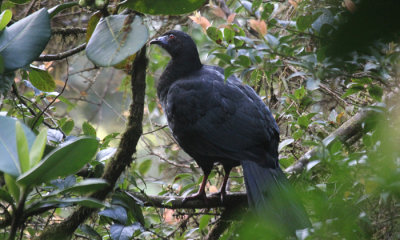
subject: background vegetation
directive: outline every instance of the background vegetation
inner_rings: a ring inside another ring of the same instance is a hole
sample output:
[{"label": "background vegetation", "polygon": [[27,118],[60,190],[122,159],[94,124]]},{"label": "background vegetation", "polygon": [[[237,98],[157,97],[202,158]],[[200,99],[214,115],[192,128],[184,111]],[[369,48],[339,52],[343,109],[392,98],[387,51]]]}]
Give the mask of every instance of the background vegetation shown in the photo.
[{"label": "background vegetation", "polygon": [[[329,0],[247,1],[241,0],[185,1],[139,0],[116,1],[84,0],[74,2],[31,0],[9,0],[1,2],[0,29],[0,163],[0,239],[275,239],[280,230],[267,226],[256,232],[246,212],[247,204],[241,168],[234,169],[230,178],[230,193],[224,203],[212,195],[207,202],[199,201],[182,202],[183,197],[196,191],[201,180],[201,171],[173,140],[156,97],[156,81],[170,58],[160,47],[145,48],[147,41],[170,29],[179,29],[189,33],[196,40],[203,63],[223,66],[226,77],[234,73],[254,88],[273,112],[281,131],[280,162],[302,199],[312,222],[312,228],[297,232],[298,239],[400,239],[400,164],[399,59],[400,7],[396,0]],[[222,182],[222,169],[216,166],[209,179],[207,192],[216,192]]]}]

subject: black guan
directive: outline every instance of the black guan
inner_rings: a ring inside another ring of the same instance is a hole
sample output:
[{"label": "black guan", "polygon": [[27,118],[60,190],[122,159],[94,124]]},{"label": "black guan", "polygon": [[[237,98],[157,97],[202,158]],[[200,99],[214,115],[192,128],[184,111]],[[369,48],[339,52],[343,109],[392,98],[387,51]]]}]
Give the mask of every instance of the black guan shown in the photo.
[{"label": "black guan", "polygon": [[250,86],[243,84],[236,76],[231,76],[225,81],[223,69],[215,66],[203,65],[200,60],[196,45],[189,35],[180,31],[172,30],[153,40],[149,43],[159,45],[170,54],[171,59],[158,81],[157,94],[167,117],[169,127],[172,131],[174,137],[183,150],[189,154],[203,170],[204,177],[198,193],[187,199],[204,198],[207,179],[215,163],[221,163],[225,171],[225,177],[220,191],[222,199],[226,192],[226,186],[229,174],[234,166],[242,165],[249,204],[261,218],[273,221],[292,234],[297,229],[302,229],[309,226],[309,221],[303,206],[297,198],[278,162],[279,129],[273,116],[262,100]]}]

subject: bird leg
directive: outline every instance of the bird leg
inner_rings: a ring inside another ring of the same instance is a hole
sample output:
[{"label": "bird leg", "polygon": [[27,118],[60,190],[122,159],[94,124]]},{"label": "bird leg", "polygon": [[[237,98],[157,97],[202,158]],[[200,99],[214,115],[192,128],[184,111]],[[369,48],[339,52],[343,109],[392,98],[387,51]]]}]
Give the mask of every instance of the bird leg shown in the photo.
[{"label": "bird leg", "polygon": [[224,199],[226,195],[226,190],[227,184],[232,167],[224,167],[225,173],[225,174],[222,185],[219,192],[214,194],[216,195],[220,195],[221,202],[224,202]]},{"label": "bird leg", "polygon": [[207,202],[207,197],[205,191],[205,189],[207,181],[209,174],[210,173],[204,173],[204,176],[199,189],[197,193],[190,196],[185,197],[182,202],[183,203],[190,200],[205,200],[203,201]]}]

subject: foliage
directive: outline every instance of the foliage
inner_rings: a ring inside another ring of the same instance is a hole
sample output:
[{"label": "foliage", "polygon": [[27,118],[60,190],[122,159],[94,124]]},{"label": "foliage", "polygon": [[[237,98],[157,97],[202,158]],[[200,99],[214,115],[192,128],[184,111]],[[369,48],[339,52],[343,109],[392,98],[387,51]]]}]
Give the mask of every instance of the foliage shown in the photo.
[{"label": "foliage", "polygon": [[[137,52],[153,37],[173,27],[187,31],[197,41],[202,61],[225,68],[225,79],[234,73],[255,89],[272,111],[281,129],[280,162],[284,169],[303,159],[309,149],[315,148],[303,170],[289,177],[303,201],[312,222],[312,228],[297,232],[298,239],[395,239],[400,237],[399,220],[399,130],[398,80],[399,46],[396,40],[397,2],[390,11],[391,24],[381,30],[382,18],[367,24],[356,18],[391,8],[369,0],[277,1],[214,0],[205,6],[203,1],[168,1],[140,0],[117,1],[41,2],[3,1],[0,19],[0,197],[2,239],[30,239],[64,220],[79,206],[99,209],[96,215],[79,225],[74,234],[74,239],[202,239],[219,231],[222,239],[272,239],[280,234],[280,229],[269,226],[259,226],[247,215],[233,217],[227,214],[229,208],[173,208],[172,200],[196,192],[202,179],[201,172],[173,140],[156,97],[156,83],[169,58],[163,50],[153,47],[148,51],[149,61],[146,79],[146,96],[143,134],[137,148],[133,163],[118,179],[116,187],[101,178],[104,170],[119,151],[117,142],[124,137],[123,127],[127,121],[127,109],[132,97],[130,71]],[[355,135],[329,139],[331,133],[350,124],[353,116],[362,111],[369,111]],[[230,192],[244,191],[241,168],[231,171]],[[207,190],[214,193],[222,182],[222,168],[216,167],[210,175]],[[104,203],[88,195],[101,191],[110,193]],[[152,207],[161,198],[164,208]],[[229,220],[223,229],[220,219]],[[86,55],[78,53],[85,48]]]}]

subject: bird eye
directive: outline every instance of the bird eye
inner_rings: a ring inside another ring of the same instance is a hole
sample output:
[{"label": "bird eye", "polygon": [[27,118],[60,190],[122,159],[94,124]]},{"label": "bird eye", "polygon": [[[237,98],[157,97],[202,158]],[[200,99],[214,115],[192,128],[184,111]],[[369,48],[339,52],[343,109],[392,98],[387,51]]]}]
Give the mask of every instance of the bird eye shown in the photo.
[{"label": "bird eye", "polygon": [[169,39],[175,39],[175,36],[172,34],[170,34],[169,37]]}]

